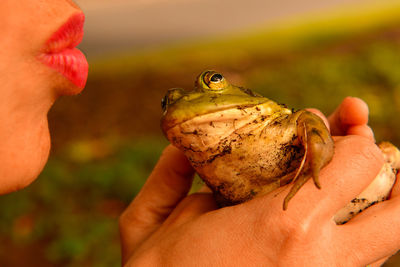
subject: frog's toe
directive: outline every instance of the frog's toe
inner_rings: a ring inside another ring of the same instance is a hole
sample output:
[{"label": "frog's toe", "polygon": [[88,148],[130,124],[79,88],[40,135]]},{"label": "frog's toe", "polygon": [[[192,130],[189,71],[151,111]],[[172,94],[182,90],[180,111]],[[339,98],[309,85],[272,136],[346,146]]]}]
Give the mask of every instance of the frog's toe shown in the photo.
[{"label": "frog's toe", "polygon": [[289,202],[300,189],[307,181],[308,180],[312,177],[309,176],[311,175],[303,174],[298,177],[291,188],[290,192],[288,194],[285,198],[283,204],[283,210],[286,210]]},{"label": "frog's toe", "polygon": [[308,146],[310,147],[308,156],[307,161],[308,159],[309,169],[310,175],[312,176],[315,186],[319,189],[321,189],[321,185],[319,179],[319,174],[321,169],[331,160],[333,153],[333,144],[325,144],[317,143],[313,142],[315,143],[309,143]]},{"label": "frog's toe", "polygon": [[319,170],[317,173],[313,173],[313,175],[312,175],[315,186],[319,189],[321,189],[321,185],[319,179]]},{"label": "frog's toe", "polygon": [[329,132],[321,118],[314,114],[305,111],[299,116],[298,121],[298,135],[301,142],[306,152],[306,159],[308,163],[309,169],[313,178],[316,187],[320,188],[319,175],[319,171],[332,159],[334,151],[334,144]]}]

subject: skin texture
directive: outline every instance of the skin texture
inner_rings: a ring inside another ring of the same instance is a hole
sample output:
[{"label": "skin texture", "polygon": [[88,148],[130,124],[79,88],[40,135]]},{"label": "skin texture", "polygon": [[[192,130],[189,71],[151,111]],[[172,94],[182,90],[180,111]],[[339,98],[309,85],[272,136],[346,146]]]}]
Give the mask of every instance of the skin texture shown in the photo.
[{"label": "skin texture", "polygon": [[375,262],[375,267],[383,262],[384,258],[395,253],[400,244],[400,219],[392,214],[400,213],[399,185],[396,184],[390,200],[378,204],[363,212],[347,224],[339,226],[332,221],[332,216],[370,183],[379,171],[383,163],[382,155],[374,143],[372,133],[367,125],[368,111],[364,102],[356,98],[346,98],[336,111],[329,118],[330,129],[337,135],[344,135],[356,129],[358,135],[334,137],[336,150],[332,162],[321,171],[320,179],[322,186],[321,190],[315,189],[312,181],[308,181],[291,202],[292,207],[284,212],[281,208],[281,202],[290,188],[286,186],[266,195],[236,206],[218,209],[211,194],[205,187],[197,193],[187,196],[191,183],[193,172],[188,161],[179,150],[171,146],[167,147],[142,190],[122,215],[120,221],[123,262],[127,266],[179,266],[303,266],[361,266]]},{"label": "skin texture", "polygon": [[47,161],[50,147],[50,138],[48,130],[47,113],[58,96],[78,91],[76,87],[59,73],[43,64],[37,59],[45,43],[49,38],[71,15],[81,12],[79,8],[70,0],[40,0],[36,1],[28,0],[1,0],[0,5],[0,30],[5,38],[0,38],[0,124],[0,194],[8,193],[22,188],[30,184],[38,175]]}]

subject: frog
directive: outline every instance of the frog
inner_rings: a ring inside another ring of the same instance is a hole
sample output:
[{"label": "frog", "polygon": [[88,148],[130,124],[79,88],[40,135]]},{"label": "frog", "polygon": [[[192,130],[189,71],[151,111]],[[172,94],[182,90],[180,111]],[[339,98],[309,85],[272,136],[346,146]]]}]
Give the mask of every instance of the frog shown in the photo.
[{"label": "frog", "polygon": [[290,183],[291,187],[283,202],[283,210],[287,210],[289,202],[309,179],[313,180],[316,188],[320,189],[319,173],[332,159],[334,152],[334,143],[329,131],[323,120],[317,115],[304,109],[295,110],[273,101],[249,89],[233,85],[219,72],[208,70],[203,72],[196,78],[194,89],[187,91],[181,88],[171,88],[161,101],[163,112],[161,119],[161,129],[168,140],[184,153],[200,177],[212,191],[219,206],[223,207],[239,204],[265,194]]}]

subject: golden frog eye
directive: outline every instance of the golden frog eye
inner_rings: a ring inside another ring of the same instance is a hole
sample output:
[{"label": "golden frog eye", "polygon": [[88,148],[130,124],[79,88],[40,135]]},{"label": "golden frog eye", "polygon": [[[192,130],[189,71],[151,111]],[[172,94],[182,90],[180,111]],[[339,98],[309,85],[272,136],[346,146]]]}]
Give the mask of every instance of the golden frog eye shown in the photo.
[{"label": "golden frog eye", "polygon": [[223,75],[220,74],[215,72],[210,72],[204,77],[204,81],[210,89],[215,90],[219,90],[224,89],[227,85],[227,83],[223,76]]}]

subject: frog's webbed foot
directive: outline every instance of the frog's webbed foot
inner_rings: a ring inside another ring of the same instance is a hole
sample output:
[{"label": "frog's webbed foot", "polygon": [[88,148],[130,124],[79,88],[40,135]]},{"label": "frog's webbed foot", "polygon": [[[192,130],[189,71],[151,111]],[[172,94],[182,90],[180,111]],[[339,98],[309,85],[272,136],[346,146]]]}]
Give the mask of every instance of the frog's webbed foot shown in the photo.
[{"label": "frog's webbed foot", "polygon": [[289,193],[285,198],[283,205],[283,209],[286,210],[290,200],[308,180],[312,177],[315,185],[319,190],[321,187],[319,180],[319,172],[332,158],[334,151],[334,144],[329,132],[321,118],[311,112],[305,111],[298,111],[301,112],[297,118],[297,134],[300,142],[304,148],[304,155],[293,181],[293,185]]}]

